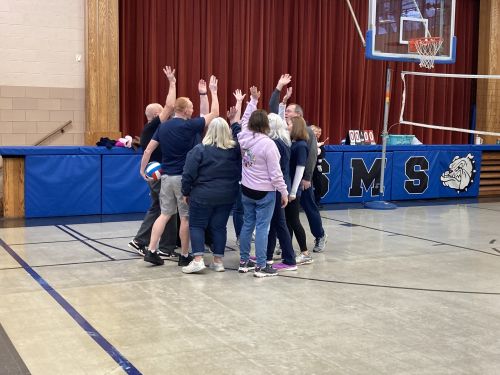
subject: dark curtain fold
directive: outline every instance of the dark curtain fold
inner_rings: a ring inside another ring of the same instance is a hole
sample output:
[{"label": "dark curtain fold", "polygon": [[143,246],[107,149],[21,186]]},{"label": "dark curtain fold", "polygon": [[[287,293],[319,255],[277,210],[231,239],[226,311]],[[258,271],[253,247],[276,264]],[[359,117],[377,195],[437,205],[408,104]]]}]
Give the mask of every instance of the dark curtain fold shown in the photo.
[{"label": "dark curtain fold", "polygon": [[[303,105],[308,123],[320,125],[332,144],[339,143],[349,129],[372,129],[380,135],[383,123],[386,67],[390,66],[394,70],[389,121],[393,124],[398,124],[401,105],[402,82],[399,75],[402,70],[422,71],[417,64],[365,60],[364,50],[345,1],[330,0],[148,0],[141,1],[121,0],[119,4],[120,16],[120,89],[121,130],[124,134],[139,135],[145,121],[144,108],[150,102],[164,103],[168,85],[162,70],[163,65],[176,67],[177,95],[190,97],[197,108],[199,104],[197,85],[199,78],[207,80],[212,73],[219,78],[219,95],[222,117],[228,107],[234,103],[232,92],[239,87],[246,92],[251,85],[257,85],[262,93],[260,106],[267,110],[270,95],[282,73],[290,73],[293,77],[292,84],[294,91],[291,101]],[[476,82],[472,80],[423,78],[410,78],[405,118],[411,121],[465,128],[470,127]],[[435,72],[475,74],[477,70],[479,0],[457,0],[456,10],[457,62],[450,65],[436,65]],[[414,134],[426,144],[468,143],[468,134],[396,125],[389,132],[399,134]],[[368,0],[350,0],[363,31],[367,30]]]}]

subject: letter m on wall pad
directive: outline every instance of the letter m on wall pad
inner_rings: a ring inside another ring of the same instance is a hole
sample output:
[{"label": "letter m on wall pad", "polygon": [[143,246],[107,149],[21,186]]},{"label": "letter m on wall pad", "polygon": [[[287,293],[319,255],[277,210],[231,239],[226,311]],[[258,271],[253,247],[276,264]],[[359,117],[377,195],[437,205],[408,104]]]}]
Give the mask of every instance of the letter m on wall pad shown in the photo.
[{"label": "letter m on wall pad", "polygon": [[358,158],[351,158],[351,173],[352,171],[351,185],[349,189],[349,197],[351,198],[363,196],[363,191],[367,191],[371,188],[371,197],[378,196],[380,192],[380,180],[381,158],[375,159],[369,169],[368,169],[364,159]]}]

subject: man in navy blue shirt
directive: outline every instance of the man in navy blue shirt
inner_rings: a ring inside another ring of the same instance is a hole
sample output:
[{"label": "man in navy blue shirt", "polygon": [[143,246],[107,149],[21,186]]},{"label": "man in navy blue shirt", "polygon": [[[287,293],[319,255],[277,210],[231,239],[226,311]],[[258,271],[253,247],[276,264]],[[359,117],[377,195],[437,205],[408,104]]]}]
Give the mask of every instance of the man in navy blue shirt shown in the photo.
[{"label": "man in navy blue shirt", "polygon": [[[154,150],[160,145],[162,153],[162,171],[160,201],[161,213],[153,226],[149,246],[145,254],[144,261],[159,265],[164,263],[157,251],[160,238],[168,221],[178,211],[181,221],[179,233],[181,241],[182,254],[179,258],[178,266],[187,266],[193,258],[189,254],[189,230],[188,205],[182,201],[181,179],[187,153],[196,145],[201,135],[210,122],[219,115],[219,105],[217,93],[217,79],[211,75],[209,86],[212,98],[211,112],[196,118],[192,118],[193,110],[193,104],[188,97],[180,97],[175,101],[173,118],[162,124],[158,129],[144,152],[141,162],[140,173],[144,179],[149,180],[144,171]],[[207,94],[199,92],[201,96]]]}]

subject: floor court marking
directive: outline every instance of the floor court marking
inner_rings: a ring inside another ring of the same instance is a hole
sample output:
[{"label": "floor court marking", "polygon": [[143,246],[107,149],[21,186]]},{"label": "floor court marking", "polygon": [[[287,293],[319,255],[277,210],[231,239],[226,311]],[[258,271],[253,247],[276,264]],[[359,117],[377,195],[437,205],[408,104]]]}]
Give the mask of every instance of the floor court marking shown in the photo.
[{"label": "floor court marking", "polygon": [[287,275],[280,274],[279,276],[282,277],[299,280],[303,280],[319,282],[349,285],[356,286],[372,287],[403,290],[415,291],[434,292],[456,294],[463,294],[486,295],[491,295],[500,296],[500,292],[492,292],[470,291],[455,290],[443,289],[419,288],[413,287],[408,287],[388,285],[379,284],[363,283],[349,282],[345,281],[333,280],[329,280],[314,278],[305,278],[291,275],[287,274]]},{"label": "floor court marking", "polygon": [[113,360],[128,374],[133,375],[139,375],[142,373],[130,362],[108,341],[63,297],[48,283],[27,263],[11,248],[0,238],[0,244],[9,255],[16,260],[27,273],[73,318],[73,319]]},{"label": "floor court marking", "polygon": [[137,254],[135,253],[137,252],[124,249],[111,245],[105,243],[95,239],[93,239],[79,232],[74,229],[69,227],[66,225],[62,225],[63,227],[72,232],[86,239],[86,240],[94,242],[107,247],[122,251],[123,252],[129,253],[132,254]]},{"label": "floor court marking", "polygon": [[[405,290],[449,293],[466,294],[489,295],[500,295],[500,293],[492,292],[468,291],[453,290],[424,288],[408,287],[389,285],[367,283],[347,282],[349,281],[332,280],[313,278],[301,277],[288,274],[279,273],[278,276],[297,280],[312,281],[317,282],[339,284],[346,285],[370,287]],[[79,262],[63,264],[33,266],[32,268],[39,268],[55,266],[76,265],[94,263],[111,262],[111,260],[104,260],[100,261],[84,262]],[[141,260],[141,258],[137,258],[117,259],[113,261]],[[231,271],[238,272],[238,268],[225,267],[226,270]],[[178,261],[174,259],[167,259],[165,261],[173,263],[177,263]],[[20,269],[24,267],[11,268],[14,269]],[[306,266],[298,266],[301,268]]]},{"label": "floor court marking", "polygon": [[[416,236],[391,231],[372,227],[364,225],[357,224],[359,227],[381,232],[386,233],[390,236],[402,236],[421,240],[431,242],[435,244],[441,245],[445,245],[456,248],[471,251],[485,254],[496,257],[500,257],[500,254],[491,253],[487,251],[475,249],[467,247],[454,244],[445,243],[434,240]],[[339,219],[331,218],[325,216],[321,216],[322,219],[343,223],[347,222]]]},{"label": "floor court marking", "polygon": [[60,225],[56,225],[56,227],[70,236],[89,247],[95,251],[111,260],[115,260],[114,258],[110,256],[93,246],[89,244],[82,240],[72,233],[61,226]]}]

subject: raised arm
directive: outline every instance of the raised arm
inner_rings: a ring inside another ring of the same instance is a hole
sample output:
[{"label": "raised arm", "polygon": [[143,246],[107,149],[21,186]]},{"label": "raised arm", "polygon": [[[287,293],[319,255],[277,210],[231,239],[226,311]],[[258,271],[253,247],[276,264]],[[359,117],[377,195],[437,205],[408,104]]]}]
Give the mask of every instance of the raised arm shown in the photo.
[{"label": "raised arm", "polygon": [[162,111],[159,116],[161,122],[165,122],[169,117],[173,111],[176,99],[176,86],[175,69],[173,69],[169,66],[166,66],[163,71],[167,78],[169,82],[169,90],[167,95],[165,104]]},{"label": "raised arm", "polygon": [[245,129],[248,124],[249,119],[251,115],[257,108],[258,101],[260,97],[261,94],[255,86],[252,86],[250,89],[251,100],[248,103],[246,107],[245,111],[241,120],[241,125],[242,129]]},{"label": "raised arm", "polygon": [[287,103],[287,102],[291,96],[293,91],[293,89],[292,87],[288,87],[285,96],[284,96],[282,101],[279,105],[279,110],[278,114],[282,119],[286,118],[284,116]]},{"label": "raised arm", "polygon": [[209,87],[211,93],[212,99],[211,110],[208,114],[201,116],[205,118],[205,127],[207,128],[211,121],[215,118],[219,116],[219,102],[217,94],[217,86],[218,82],[215,76],[212,75],[210,78]]},{"label": "raised arm", "polygon": [[276,87],[271,96],[269,103],[269,109],[271,113],[279,114],[279,99],[280,93],[284,86],[290,83],[292,78],[291,75],[287,74],[283,74],[280,78]]},{"label": "raised arm", "polygon": [[242,104],[246,94],[242,94],[242,91],[238,88],[233,94],[236,100],[235,109],[236,107],[236,113],[233,120],[231,124],[235,122],[240,122],[241,116]]},{"label": "raised arm", "polygon": [[209,103],[207,93],[207,89],[206,82],[202,79],[201,78],[198,84],[198,89],[200,97],[200,116],[203,116],[209,113]]}]

